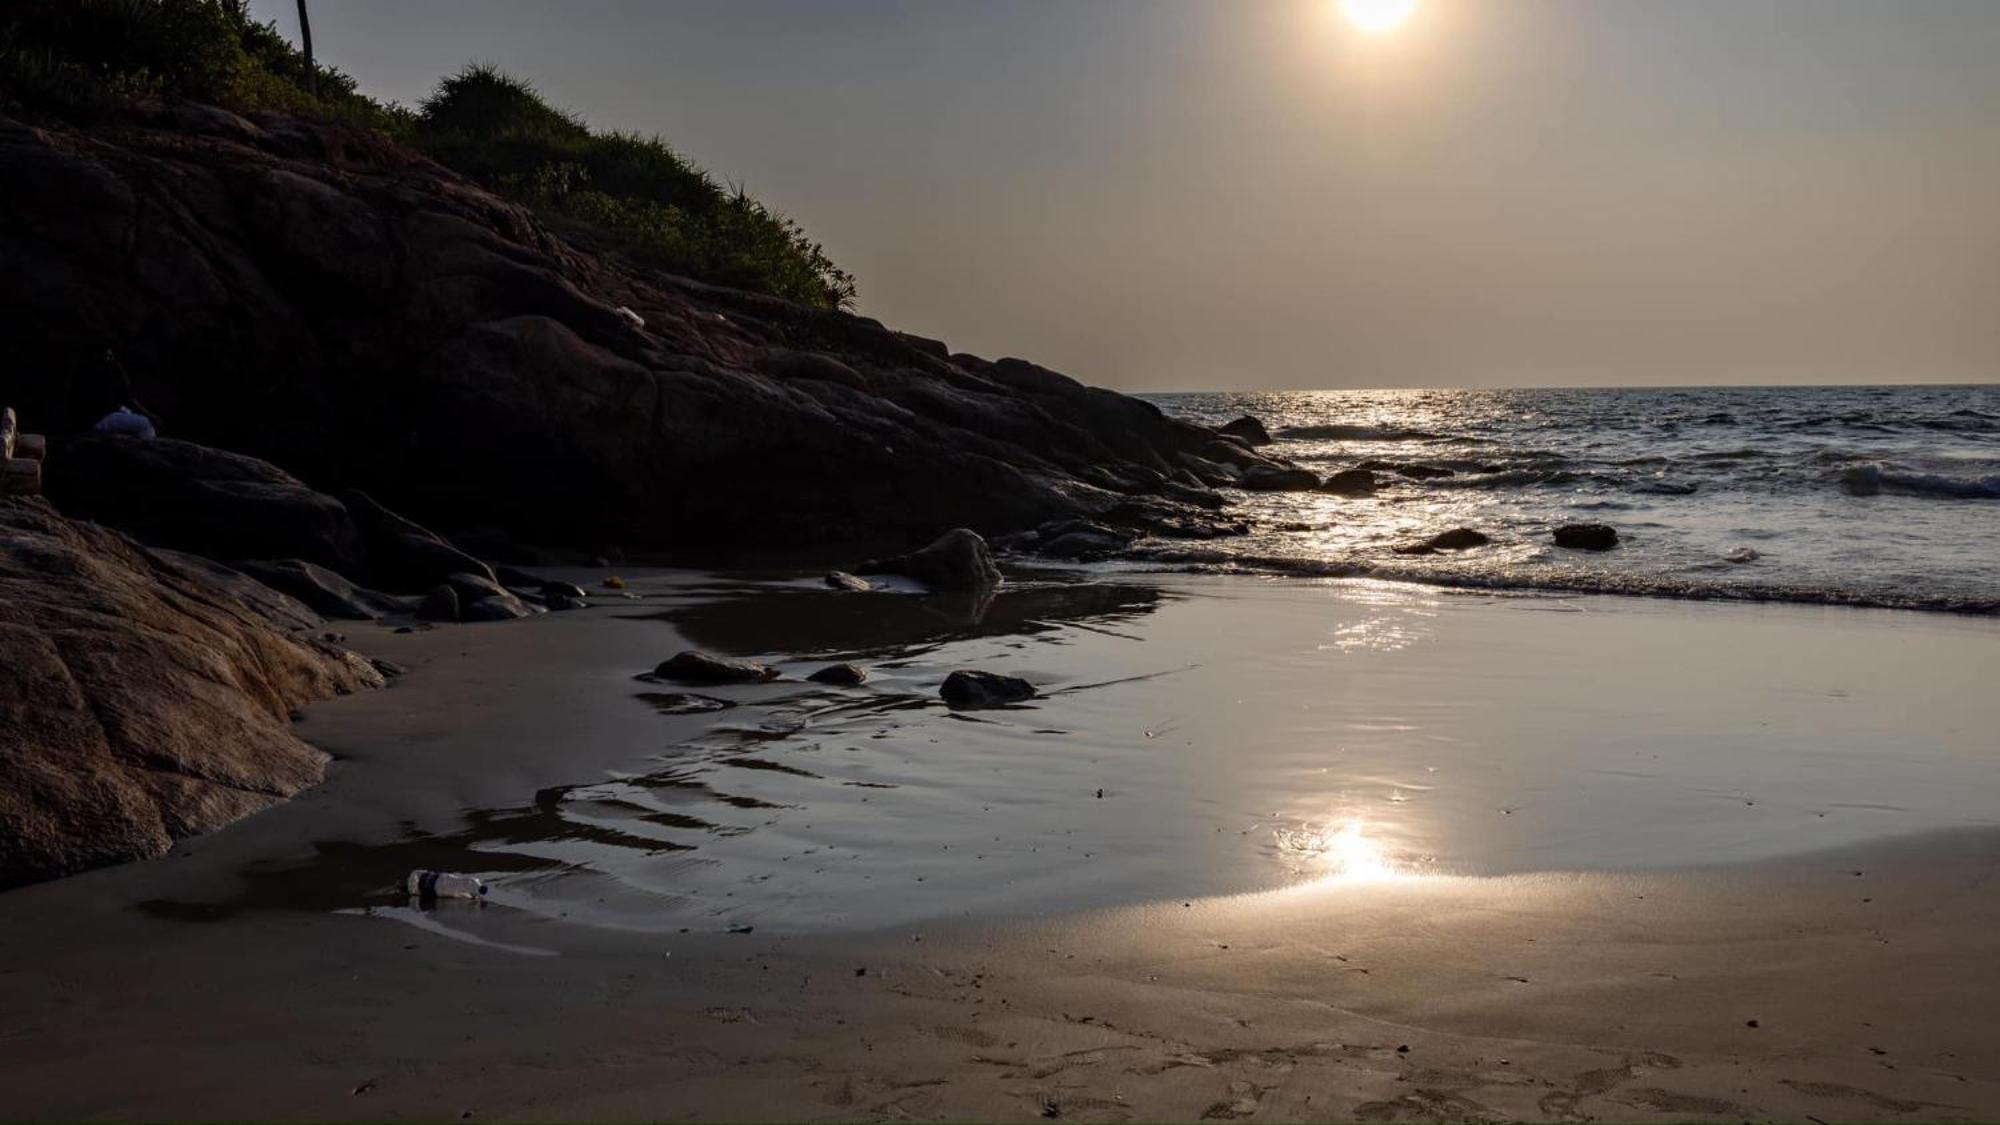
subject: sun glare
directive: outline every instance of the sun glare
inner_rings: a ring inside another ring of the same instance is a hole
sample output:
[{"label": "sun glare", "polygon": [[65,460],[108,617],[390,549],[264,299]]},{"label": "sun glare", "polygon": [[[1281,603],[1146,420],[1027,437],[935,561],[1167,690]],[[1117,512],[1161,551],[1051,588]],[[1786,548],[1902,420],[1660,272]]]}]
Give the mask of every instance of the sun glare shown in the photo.
[{"label": "sun glare", "polygon": [[1419,0],[1339,0],[1340,9],[1345,17],[1358,28],[1372,34],[1381,34],[1389,32],[1404,22],[1417,6]]},{"label": "sun glare", "polygon": [[1289,851],[1307,858],[1319,872],[1318,882],[1335,883],[1374,883],[1399,879],[1406,874],[1391,858],[1379,842],[1369,837],[1360,821],[1350,820],[1343,823],[1330,823],[1279,834],[1279,843]]}]

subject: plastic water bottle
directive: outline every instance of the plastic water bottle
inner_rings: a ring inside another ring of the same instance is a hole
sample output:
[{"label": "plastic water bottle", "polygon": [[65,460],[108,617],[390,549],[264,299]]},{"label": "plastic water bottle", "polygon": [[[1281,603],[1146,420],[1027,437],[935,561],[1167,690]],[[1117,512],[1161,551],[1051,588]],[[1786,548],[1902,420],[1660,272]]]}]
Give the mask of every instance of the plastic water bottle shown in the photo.
[{"label": "plastic water bottle", "polygon": [[488,893],[488,886],[475,876],[422,869],[413,869],[402,884],[405,893],[423,898],[481,898]]}]

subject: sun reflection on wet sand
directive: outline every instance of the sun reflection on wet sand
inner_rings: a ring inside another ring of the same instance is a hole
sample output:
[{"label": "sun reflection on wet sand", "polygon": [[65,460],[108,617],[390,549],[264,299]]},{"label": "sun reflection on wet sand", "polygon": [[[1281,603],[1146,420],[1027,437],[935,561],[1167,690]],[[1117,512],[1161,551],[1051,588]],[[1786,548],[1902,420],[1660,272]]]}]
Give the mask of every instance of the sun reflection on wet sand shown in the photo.
[{"label": "sun reflection on wet sand", "polygon": [[1306,860],[1319,874],[1312,882],[1320,885],[1377,883],[1412,878],[1415,873],[1394,859],[1380,841],[1369,836],[1362,820],[1348,820],[1279,831],[1277,835],[1279,847]]}]

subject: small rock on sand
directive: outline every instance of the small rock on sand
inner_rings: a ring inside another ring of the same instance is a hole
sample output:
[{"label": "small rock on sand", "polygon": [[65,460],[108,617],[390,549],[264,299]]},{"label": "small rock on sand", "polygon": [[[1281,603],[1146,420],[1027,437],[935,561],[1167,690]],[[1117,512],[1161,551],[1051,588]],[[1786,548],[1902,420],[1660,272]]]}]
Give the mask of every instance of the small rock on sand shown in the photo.
[{"label": "small rock on sand", "polygon": [[861,684],[867,679],[867,672],[859,666],[851,663],[839,663],[826,666],[814,672],[807,677],[809,681],[826,684],[844,686],[853,686]]},{"label": "small rock on sand", "polygon": [[758,662],[728,657],[719,657],[694,651],[685,651],[656,667],[653,674],[659,678],[688,683],[707,684],[749,683],[765,682],[777,678],[779,674],[776,670]]},{"label": "small rock on sand", "polygon": [[941,695],[949,705],[960,708],[976,708],[997,706],[1032,699],[1037,693],[1033,685],[1021,678],[973,670],[951,672],[941,687]]},{"label": "small rock on sand", "polygon": [[985,540],[972,530],[959,528],[949,531],[924,548],[904,555],[869,562],[858,569],[863,574],[883,573],[898,574],[915,579],[936,591],[982,591],[999,586],[1003,578],[992,559]]}]

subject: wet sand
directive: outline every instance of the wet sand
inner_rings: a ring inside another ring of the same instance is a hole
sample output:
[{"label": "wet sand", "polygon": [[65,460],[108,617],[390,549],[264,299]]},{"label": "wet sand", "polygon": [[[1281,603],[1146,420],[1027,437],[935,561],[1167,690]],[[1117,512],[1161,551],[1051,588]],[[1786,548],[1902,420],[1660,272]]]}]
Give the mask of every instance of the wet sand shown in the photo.
[{"label": "wet sand", "polygon": [[[677,576],[639,583],[643,601],[512,625],[355,636],[356,644],[413,668],[394,689],[315,708],[302,729],[341,757],[321,790],[157,860],[7,893],[0,921],[0,1066],[9,1117],[768,1117],[1976,1119],[2000,1115],[2000,1046],[1987,1018],[2000,996],[2000,837],[1989,820],[1991,704],[1977,688],[1997,633],[1991,623],[1865,611],[1693,607],[1594,599],[1466,599],[1431,591],[1248,581],[1016,592],[987,607],[765,593]],[[868,692],[829,697],[795,683],[714,691],[741,704],[718,715],[663,715],[631,678],[688,640],[719,649],[824,659],[864,654],[877,676]],[[939,668],[973,665],[1028,674],[1049,694],[1022,710],[957,716],[927,703]],[[495,902],[418,911],[383,891],[418,863],[488,873]],[[1017,795],[978,815],[952,793]],[[728,765],[747,756],[812,775]]]}]

